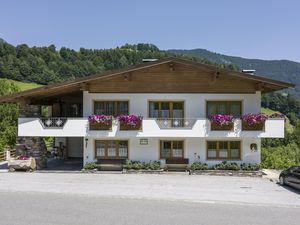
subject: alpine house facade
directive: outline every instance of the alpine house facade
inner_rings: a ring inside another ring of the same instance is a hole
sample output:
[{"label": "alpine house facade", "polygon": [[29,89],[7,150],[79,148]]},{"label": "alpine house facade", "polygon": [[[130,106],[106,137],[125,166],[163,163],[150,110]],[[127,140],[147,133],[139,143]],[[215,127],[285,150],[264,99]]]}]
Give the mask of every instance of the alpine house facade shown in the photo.
[{"label": "alpine house facade", "polygon": [[[262,94],[295,86],[292,84],[234,71],[225,70],[220,68],[175,58],[169,58],[151,62],[147,62],[129,68],[86,77],[54,85],[47,86],[1,97],[0,102],[5,103],[19,103],[21,107],[21,113],[18,123],[18,140],[33,137],[55,137],[55,145],[64,148],[64,157],[81,157],[84,164],[88,162],[111,160],[138,160],[144,162],[159,160],[162,165],[171,164],[185,164],[189,165],[195,161],[204,162],[211,166],[222,161],[231,161],[241,163],[261,163],[261,138],[284,138],[284,118],[265,118],[260,115]],[[48,106],[48,115],[42,118],[40,114],[40,106]]]}]

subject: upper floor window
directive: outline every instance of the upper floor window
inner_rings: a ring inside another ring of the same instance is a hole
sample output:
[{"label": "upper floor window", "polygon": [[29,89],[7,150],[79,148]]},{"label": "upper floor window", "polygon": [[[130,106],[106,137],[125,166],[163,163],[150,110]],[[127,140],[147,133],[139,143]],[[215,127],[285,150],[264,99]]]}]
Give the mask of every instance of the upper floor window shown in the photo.
[{"label": "upper floor window", "polygon": [[124,115],[128,115],[129,111],[129,102],[127,101],[95,101],[94,104],[94,114],[103,115],[111,115],[117,117],[115,116]]},{"label": "upper floor window", "polygon": [[149,117],[152,118],[184,118],[184,102],[180,101],[173,102],[161,101],[150,101],[149,104]]},{"label": "upper floor window", "polygon": [[240,117],[242,114],[242,102],[240,101],[207,101],[206,105],[206,109],[207,117],[214,114],[230,114],[236,117]]}]

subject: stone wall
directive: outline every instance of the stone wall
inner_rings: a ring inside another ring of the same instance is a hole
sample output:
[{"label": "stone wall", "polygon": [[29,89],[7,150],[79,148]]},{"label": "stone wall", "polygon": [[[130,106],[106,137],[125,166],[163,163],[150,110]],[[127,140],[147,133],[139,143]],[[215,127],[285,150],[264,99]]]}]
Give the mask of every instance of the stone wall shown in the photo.
[{"label": "stone wall", "polygon": [[16,155],[23,155],[33,157],[35,158],[37,166],[37,169],[42,169],[47,167],[47,157],[46,159],[47,150],[46,146],[42,137],[17,137],[16,151]]},{"label": "stone wall", "polygon": [[41,116],[41,106],[35,105],[30,105],[25,103],[21,103],[20,105],[19,103],[20,108],[19,115],[21,117],[37,117]]},{"label": "stone wall", "polygon": [[[44,140],[40,137],[17,137],[16,144],[16,155],[24,155],[34,157],[36,161],[37,167],[37,169],[42,169],[47,167],[47,160],[46,156],[47,150]],[[41,108],[40,106],[24,104],[20,104],[20,117],[39,117],[41,114]]]}]

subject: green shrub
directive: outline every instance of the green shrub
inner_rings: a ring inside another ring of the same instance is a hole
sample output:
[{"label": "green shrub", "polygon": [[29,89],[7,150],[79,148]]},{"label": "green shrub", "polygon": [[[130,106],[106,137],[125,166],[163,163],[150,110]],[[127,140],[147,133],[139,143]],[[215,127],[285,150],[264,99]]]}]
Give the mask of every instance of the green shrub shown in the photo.
[{"label": "green shrub", "polygon": [[91,163],[86,163],[84,167],[84,169],[88,170],[92,170],[97,168],[97,164],[93,162]]},{"label": "green shrub", "polygon": [[207,170],[208,168],[207,164],[205,163],[198,162],[194,162],[193,164],[192,162],[191,169],[195,171],[196,170]]},{"label": "green shrub", "polygon": [[300,150],[298,146],[294,143],[284,146],[272,147],[268,147],[262,148],[262,168],[277,169],[284,169],[288,168],[292,166],[299,165],[300,163]]},{"label": "green shrub", "polygon": [[131,170],[129,169],[138,170],[142,169],[149,170],[159,170],[161,168],[160,163],[160,161],[151,161],[148,163],[143,163],[139,161],[137,161],[127,160],[125,165],[122,167],[125,169]]},{"label": "green shrub", "polygon": [[213,170],[239,170],[241,169],[240,165],[234,162],[230,162],[224,161],[221,163],[217,164],[212,167]]},{"label": "green shrub", "polygon": [[144,163],[143,165],[143,169],[150,170],[157,170],[161,169],[160,161],[151,161],[148,163]]},{"label": "green shrub", "polygon": [[250,164],[242,163],[240,166],[242,170],[249,171],[256,171],[260,170],[261,167],[260,164]]},{"label": "green shrub", "polygon": [[135,170],[139,170],[142,169],[143,165],[140,161],[137,161],[127,160],[125,165],[122,167],[129,170],[131,169]]}]

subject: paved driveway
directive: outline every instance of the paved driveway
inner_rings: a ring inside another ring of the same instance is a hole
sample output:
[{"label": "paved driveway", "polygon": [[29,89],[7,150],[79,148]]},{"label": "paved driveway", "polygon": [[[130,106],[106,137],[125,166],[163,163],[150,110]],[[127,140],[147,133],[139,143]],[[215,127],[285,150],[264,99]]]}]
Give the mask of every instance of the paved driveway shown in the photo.
[{"label": "paved driveway", "polygon": [[0,173],[0,192],[34,192],[82,195],[113,198],[165,200],[207,203],[245,204],[264,205],[270,205],[288,207],[300,207],[300,193],[291,189],[282,187],[273,182],[263,178],[248,178],[232,177],[210,176],[201,176],[197,175],[191,176],[184,174],[159,174],[155,175],[145,174],[80,174],[32,173]]}]

